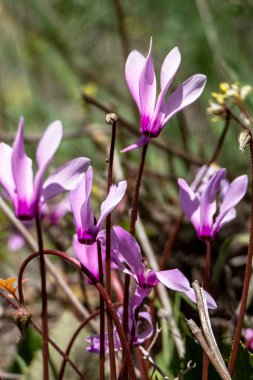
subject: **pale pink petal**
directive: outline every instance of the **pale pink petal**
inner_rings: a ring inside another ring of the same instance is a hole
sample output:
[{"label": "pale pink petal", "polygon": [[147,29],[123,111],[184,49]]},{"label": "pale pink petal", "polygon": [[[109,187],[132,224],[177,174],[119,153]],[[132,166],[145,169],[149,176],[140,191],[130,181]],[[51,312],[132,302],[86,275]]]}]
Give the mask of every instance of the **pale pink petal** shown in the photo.
[{"label": "pale pink petal", "polygon": [[134,150],[143,146],[148,143],[149,143],[150,139],[150,138],[144,135],[142,135],[135,143],[120,151],[123,153],[133,150]]},{"label": "pale pink petal", "polygon": [[135,50],[133,50],[129,55],[126,62],[125,71],[126,80],[130,91],[132,96],[136,103],[140,111],[141,111],[140,101],[139,90],[139,84],[140,76],[144,66],[145,62],[145,58],[139,51]]},{"label": "pale pink petal", "polygon": [[74,217],[75,226],[78,233],[78,237],[82,236],[82,231],[94,227],[94,218],[93,213],[90,202],[91,190],[92,186],[93,172],[92,167],[89,168],[83,178],[80,182],[77,188],[71,191],[70,192],[70,203],[71,207]]},{"label": "pale pink petal", "polygon": [[49,164],[53,157],[53,156],[58,148],[62,138],[63,132],[62,125],[60,121],[56,121],[51,123],[44,133],[38,145],[36,155],[36,159],[38,166],[38,171],[35,178],[34,187],[34,197],[37,198],[41,195],[42,185],[42,181]]},{"label": "pale pink petal", "polygon": [[178,183],[180,188],[179,197],[180,204],[181,208],[184,213],[195,227],[196,231],[198,231],[200,224],[200,204],[199,200],[198,195],[193,192],[193,191],[184,179],[178,179]]},{"label": "pale pink petal", "polygon": [[15,203],[16,194],[15,193],[15,185],[13,176],[12,171],[12,161],[11,157],[13,151],[11,147],[4,143],[0,143],[0,162],[5,164],[1,164],[0,177],[0,183],[7,192],[11,200]]},{"label": "pale pink petal", "polygon": [[206,76],[201,74],[197,74],[192,76],[181,85],[176,90],[169,98],[167,102],[164,107],[165,118],[163,124],[164,126],[168,121],[168,120],[174,116],[178,112],[195,101],[201,94],[205,86],[206,82]]},{"label": "pale pink petal", "polygon": [[74,190],[78,185],[83,177],[84,173],[88,168],[90,163],[89,159],[84,157],[80,157],[69,161],[63,165],[59,168],[46,179],[43,185],[42,196],[43,203],[63,192],[68,191]]},{"label": "pale pink petal", "polygon": [[188,280],[179,269],[174,269],[172,270],[167,270],[156,272],[156,275],[159,281],[163,283],[164,285],[170,289],[177,291],[184,292],[188,292],[190,289],[190,284]]},{"label": "pale pink petal", "polygon": [[164,99],[167,91],[177,71],[181,61],[181,57],[179,49],[176,47],[172,49],[166,57],[162,65],[160,78],[161,84],[161,91],[158,97],[151,123],[150,132],[156,136],[160,133],[161,127],[163,123],[163,120],[165,116],[163,104],[164,104]]},{"label": "pale pink petal", "polygon": [[228,187],[225,194],[224,199],[221,205],[219,214],[215,222],[214,227],[214,231],[218,231],[220,229],[230,221],[235,218],[235,210],[233,211],[234,207],[238,204],[245,194],[247,190],[248,183],[248,179],[247,175],[242,175],[244,176],[237,177]]},{"label": "pale pink petal", "polygon": [[221,183],[224,179],[226,175],[226,169],[220,169],[214,174],[209,182],[206,187],[201,197],[200,204],[200,235],[205,236],[210,236],[212,228],[214,223],[213,221],[213,217],[216,211],[217,206],[216,201],[216,195],[220,189]]},{"label": "pale pink petal", "polygon": [[16,187],[17,198],[17,202],[25,202],[30,205],[33,195],[33,179],[32,160],[26,155],[24,145],[23,128],[24,130],[24,119],[20,118],[18,130],[13,146],[12,161],[12,169],[14,180]]},{"label": "pale pink petal", "polygon": [[117,184],[112,185],[105,201],[102,203],[101,208],[101,215],[99,219],[97,224],[97,228],[100,229],[103,221],[106,217],[118,204],[122,199],[125,193],[127,187],[127,183],[126,181],[122,181]]},{"label": "pale pink petal", "polygon": [[155,106],[156,98],[156,78],[151,55],[152,45],[152,39],[150,45],[150,49],[140,76],[139,87],[140,100],[141,110],[141,128],[142,132],[148,132],[148,131],[154,110]]}]

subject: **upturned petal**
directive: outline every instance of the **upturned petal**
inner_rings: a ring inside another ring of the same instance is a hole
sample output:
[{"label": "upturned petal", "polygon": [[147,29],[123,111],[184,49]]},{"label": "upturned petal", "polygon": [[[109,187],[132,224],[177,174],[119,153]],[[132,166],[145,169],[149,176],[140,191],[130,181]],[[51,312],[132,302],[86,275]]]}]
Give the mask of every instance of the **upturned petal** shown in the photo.
[{"label": "upturned petal", "polygon": [[70,203],[71,207],[74,217],[74,221],[78,237],[79,242],[92,244],[96,238],[97,232],[94,225],[94,217],[93,212],[91,206],[90,199],[92,186],[93,172],[92,167],[90,167],[84,175],[78,187],[70,192]]},{"label": "upturned petal", "polygon": [[35,206],[33,203],[33,179],[32,160],[27,156],[25,152],[23,132],[24,126],[24,119],[20,118],[18,130],[13,146],[12,159],[12,171],[15,184],[16,188],[17,200],[15,206],[15,210],[16,216],[22,219],[30,219],[36,216],[37,210],[37,203]]},{"label": "upturned petal", "polygon": [[164,99],[167,91],[177,71],[181,61],[181,55],[179,49],[176,47],[172,49],[166,57],[162,65],[161,70],[160,78],[161,86],[161,91],[158,97],[150,129],[150,135],[154,137],[158,136],[161,130],[161,125],[162,127],[164,117],[165,117],[164,109],[163,104],[164,106]]},{"label": "upturned petal", "polygon": [[4,163],[5,164],[1,165],[0,176],[0,183],[8,194],[8,195],[14,204],[15,203],[16,197],[15,186],[16,188],[12,172],[12,158],[11,160],[13,149],[5,143],[1,143],[0,146],[0,162]]},{"label": "upturned petal", "polygon": [[60,167],[53,173],[47,178],[43,185],[42,195],[44,203],[61,193],[66,191],[70,191],[75,189],[78,185],[83,177],[84,173],[88,168],[90,163],[89,159],[84,157],[80,157],[69,161]]},{"label": "upturned petal", "polygon": [[217,193],[220,189],[221,183],[224,179],[226,175],[226,169],[220,169],[214,174],[205,189],[201,196],[200,203],[200,228],[198,233],[199,237],[205,236],[210,237],[214,221],[213,222],[213,217],[216,211],[217,206],[215,198]]},{"label": "upturned petal", "polygon": [[181,208],[184,213],[192,223],[196,230],[197,231],[198,231],[200,224],[200,203],[198,195],[195,193],[193,191],[184,179],[178,179],[178,183],[180,188],[179,197],[180,204]]},{"label": "upturned petal", "polygon": [[140,96],[139,87],[140,76],[144,66],[145,62],[145,58],[139,51],[135,50],[133,50],[129,55],[126,62],[125,71],[126,80],[128,85],[128,87],[132,95],[132,96],[136,103],[140,112],[141,112]]},{"label": "upturned petal", "polygon": [[38,167],[38,171],[35,178],[34,187],[34,198],[36,199],[41,196],[42,187],[42,183],[43,177],[53,156],[58,148],[62,138],[63,132],[62,125],[60,121],[56,121],[51,123],[44,133],[38,145],[36,155],[36,159]]},{"label": "upturned petal", "polygon": [[165,118],[162,125],[165,125],[168,121],[170,119],[178,112],[187,106],[193,103],[201,94],[205,86],[206,82],[206,76],[201,74],[197,74],[192,76],[181,85],[176,90],[169,98],[167,102],[165,103],[164,108]]},{"label": "upturned petal", "polygon": [[156,80],[154,68],[152,60],[151,52],[152,48],[152,39],[151,39],[149,52],[140,76],[139,85],[140,102],[141,110],[141,133],[149,133],[150,125],[155,106],[156,98]]},{"label": "upturned petal", "polygon": [[227,189],[225,196],[221,205],[219,214],[215,222],[213,230],[214,235],[220,228],[226,224],[236,216],[235,212],[234,207],[238,204],[245,194],[247,190],[248,182],[248,178],[246,174],[242,176],[238,177],[231,183]]},{"label": "upturned petal", "polygon": [[115,184],[111,186],[107,197],[105,200],[101,205],[101,215],[97,223],[97,227],[99,231],[103,222],[106,217],[118,204],[122,199],[125,193],[127,187],[127,183],[126,181],[122,181],[117,184]]}]

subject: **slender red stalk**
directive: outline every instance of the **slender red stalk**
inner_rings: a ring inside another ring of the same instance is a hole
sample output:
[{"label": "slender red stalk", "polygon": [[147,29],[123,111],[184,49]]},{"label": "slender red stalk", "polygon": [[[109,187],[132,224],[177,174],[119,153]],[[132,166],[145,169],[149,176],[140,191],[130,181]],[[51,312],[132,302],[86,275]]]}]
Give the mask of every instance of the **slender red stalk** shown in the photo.
[{"label": "slender red stalk", "polygon": [[[111,276],[111,213],[106,218],[106,290],[110,298],[112,297]],[[116,366],[115,357],[114,340],[113,331],[113,324],[111,315],[107,311],[107,324],[108,334],[109,354],[110,366],[111,380],[116,380],[117,378]],[[112,184],[113,168],[113,162],[115,145],[116,135],[116,121],[112,121],[112,128],[111,143],[109,157],[109,161],[107,181],[107,195],[109,192],[110,188]]]},{"label": "slender red stalk", "polygon": [[[204,289],[209,292],[210,290],[211,267],[211,242],[209,239],[205,239],[206,255],[205,260],[204,277],[203,281],[204,285]],[[208,378],[208,373],[209,361],[207,356],[204,351],[203,353],[202,366],[202,380],[207,380]]]},{"label": "slender red stalk", "polygon": [[[79,262],[64,252],[56,250],[44,250],[44,254],[52,255],[57,256],[67,261],[83,272],[90,280],[97,289],[102,296],[107,307],[107,308],[111,315],[117,331],[121,344],[124,355],[127,362],[127,367],[131,380],[136,380],[136,377],[130,351],[127,340],[120,322],[119,318],[112,302],[105,289],[92,273],[84,266]],[[24,260],[20,268],[18,276],[18,288],[20,303],[24,305],[24,299],[22,285],[23,274],[26,267],[29,262],[35,258],[39,256],[39,252],[35,252]]]},{"label": "slender red stalk", "polygon": [[49,380],[49,359],[48,336],[48,324],[47,301],[46,278],[46,269],[44,257],[43,242],[41,225],[40,216],[38,213],[36,216],[36,226],[38,242],[40,261],[41,288],[42,308],[41,314],[42,322],[42,345],[43,367],[43,380]]},{"label": "slender red stalk", "polygon": [[[99,365],[100,369],[99,372],[99,376],[100,380],[104,380],[105,378],[105,310],[103,297],[99,294],[100,304],[100,356]],[[97,240],[98,263],[99,269],[99,280],[103,287],[104,286],[103,271],[102,253],[101,249],[101,245],[99,240]]]},{"label": "slender red stalk", "polygon": [[250,281],[252,270],[253,248],[253,142],[251,137],[250,145],[251,159],[251,187],[252,191],[251,200],[251,207],[250,226],[250,230],[249,241],[244,279],[242,294],[240,309],[237,324],[232,346],[232,350],[230,356],[228,367],[228,370],[231,376],[233,374],[239,347],[246,309],[247,309],[247,301]]},{"label": "slender red stalk", "polygon": [[[132,202],[131,212],[130,229],[130,234],[135,235],[135,226],[137,218],[139,194],[142,176],[144,168],[146,154],[147,152],[148,144],[146,144],[143,148],[138,172],[137,175],[134,192]],[[126,274],[125,276],[124,293],[123,317],[123,326],[126,337],[128,336],[128,312],[129,296],[130,280],[130,276]]]}]

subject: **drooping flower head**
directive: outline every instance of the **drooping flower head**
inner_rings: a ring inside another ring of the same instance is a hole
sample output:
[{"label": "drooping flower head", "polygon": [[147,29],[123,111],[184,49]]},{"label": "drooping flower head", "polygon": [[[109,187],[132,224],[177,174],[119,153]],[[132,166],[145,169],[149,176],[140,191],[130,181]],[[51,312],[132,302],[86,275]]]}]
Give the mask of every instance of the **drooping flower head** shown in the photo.
[{"label": "drooping flower head", "polygon": [[[114,226],[112,229],[111,239],[112,259],[119,268],[125,273],[129,274],[136,282],[136,289],[129,307],[131,311],[130,315],[134,320],[134,313],[137,307],[141,305],[145,297],[149,295],[152,290],[160,280],[167,288],[184,293],[191,301],[196,302],[194,291],[187,279],[180,270],[176,269],[160,271],[156,272],[151,269],[146,269],[143,262],[140,248],[135,238],[126,231],[121,226]],[[213,298],[205,291],[204,291],[207,301],[208,306],[211,310],[217,307],[217,306]]]},{"label": "drooping flower head", "polygon": [[93,244],[96,240],[98,234],[101,229],[103,221],[110,212],[116,207],[123,197],[125,193],[127,185],[126,181],[122,181],[117,184],[112,185],[107,197],[101,206],[101,215],[97,222],[95,223],[93,211],[91,205],[91,195],[93,175],[92,167],[90,166],[84,176],[78,187],[70,192],[70,202],[74,218],[75,225],[79,242],[85,244]]},{"label": "drooping flower head", "polygon": [[[238,204],[245,194],[247,189],[248,179],[246,175],[238,177],[230,184],[225,181],[226,173],[226,169],[223,168],[215,172],[201,192],[198,191],[194,192],[184,179],[179,179],[178,182],[180,189],[179,195],[181,208],[193,225],[200,239],[213,239],[219,230],[236,217],[236,211],[235,206]],[[226,191],[222,190],[223,182],[225,185]],[[217,202],[217,196],[221,194],[219,202]]]},{"label": "drooping flower head", "polygon": [[129,55],[126,62],[125,73],[127,83],[132,96],[140,112],[140,128],[141,136],[134,144],[123,150],[124,152],[135,149],[144,145],[152,139],[157,137],[166,123],[178,112],[192,103],[200,96],[204,88],[206,81],[206,76],[199,74],[194,75],[189,78],[173,92],[171,96],[165,101],[165,97],[169,87],[178,69],[181,60],[181,56],[178,48],[176,47],[169,52],[164,61],[161,68],[160,79],[160,84],[161,90],[156,100],[156,78],[151,54],[152,46],[152,40],[151,40],[149,52],[146,58],[138,50],[133,50]]},{"label": "drooping flower head", "polygon": [[24,121],[21,117],[19,124],[18,131],[13,146],[13,148],[4,143],[0,143],[0,161],[5,165],[1,165],[0,174],[0,182],[10,200],[12,201],[15,211],[16,217],[22,220],[32,220],[36,215],[41,205],[53,197],[64,191],[71,190],[78,182],[83,172],[88,167],[90,160],[84,157],[75,159],[62,166],[43,183],[43,178],[50,163],[59,145],[62,138],[62,125],[60,121],[53,122],[47,129],[39,142],[36,153],[36,160],[38,168],[35,178],[33,178],[32,160],[25,154],[24,139]]}]

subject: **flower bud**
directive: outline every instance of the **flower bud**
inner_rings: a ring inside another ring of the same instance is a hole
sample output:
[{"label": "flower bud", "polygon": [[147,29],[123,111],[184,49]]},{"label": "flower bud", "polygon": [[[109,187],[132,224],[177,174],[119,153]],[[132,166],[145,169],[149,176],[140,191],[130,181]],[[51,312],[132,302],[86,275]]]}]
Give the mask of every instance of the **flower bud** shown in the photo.
[{"label": "flower bud", "polygon": [[25,334],[29,325],[31,319],[31,315],[30,313],[25,306],[22,305],[14,312],[13,317],[14,322],[17,326],[22,336],[22,338]]},{"label": "flower bud", "polygon": [[239,134],[238,138],[239,146],[239,150],[242,151],[243,154],[245,150],[245,148],[248,144],[249,146],[249,142],[250,142],[252,137],[250,131],[247,129],[245,129]]},{"label": "flower bud", "polygon": [[106,123],[111,125],[115,124],[118,120],[118,116],[114,113],[110,113],[106,115]]}]

